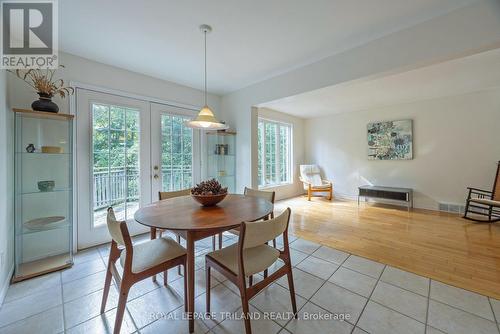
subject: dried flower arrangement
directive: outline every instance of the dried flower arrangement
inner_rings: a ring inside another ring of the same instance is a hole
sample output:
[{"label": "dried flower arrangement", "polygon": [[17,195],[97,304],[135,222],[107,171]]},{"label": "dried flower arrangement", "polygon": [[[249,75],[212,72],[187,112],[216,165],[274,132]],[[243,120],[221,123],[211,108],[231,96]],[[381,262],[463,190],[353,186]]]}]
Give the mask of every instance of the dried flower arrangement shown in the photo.
[{"label": "dried flower arrangement", "polygon": [[[74,88],[68,86],[64,86],[64,79],[54,79],[54,75],[57,69],[32,69],[24,70],[16,69],[15,71],[7,70],[25,82],[31,87],[39,94],[43,94],[49,97],[54,97],[52,96],[58,95],[63,98],[74,93]],[[65,66],[60,65],[61,69]]]},{"label": "dried flower arrangement", "polygon": [[[28,69],[24,70],[18,69],[14,71],[9,70],[7,71],[15,75],[26,83],[36,91],[39,96],[39,100],[33,102],[31,106],[33,110],[48,112],[53,112],[57,113],[59,110],[58,105],[51,101],[52,97],[57,95],[63,98],[74,93],[74,87],[65,86],[64,79],[55,79],[54,76],[57,69]],[[65,67],[60,64],[61,69]]]}]

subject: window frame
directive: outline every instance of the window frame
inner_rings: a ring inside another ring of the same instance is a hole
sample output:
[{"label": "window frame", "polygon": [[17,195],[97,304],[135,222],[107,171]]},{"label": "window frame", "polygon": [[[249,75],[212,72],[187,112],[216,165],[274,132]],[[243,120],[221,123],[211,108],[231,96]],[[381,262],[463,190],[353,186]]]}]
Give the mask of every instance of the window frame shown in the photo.
[{"label": "window frame", "polygon": [[[293,173],[293,124],[286,122],[258,116],[257,131],[260,132],[262,147],[260,154],[259,153],[259,141],[257,146],[258,156],[257,166],[261,168],[261,174],[258,178],[258,188],[261,189],[272,188],[294,184]],[[266,123],[276,125],[275,142],[275,163],[274,168],[275,178],[274,182],[268,183],[265,182],[267,169],[265,155],[266,157],[266,140],[265,127]],[[287,156],[288,157],[286,181],[282,182],[281,179],[281,174],[280,170],[282,161],[280,156],[281,148],[281,128],[283,127],[288,128],[288,144],[286,148]],[[260,126],[261,122],[263,124],[262,129]]]}]

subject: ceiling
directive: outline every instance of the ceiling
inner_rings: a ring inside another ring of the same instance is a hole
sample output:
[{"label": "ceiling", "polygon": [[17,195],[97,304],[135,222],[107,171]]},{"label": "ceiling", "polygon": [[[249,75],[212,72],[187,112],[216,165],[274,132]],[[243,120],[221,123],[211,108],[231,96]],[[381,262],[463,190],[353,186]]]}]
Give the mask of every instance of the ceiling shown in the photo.
[{"label": "ceiling", "polygon": [[357,111],[398,104],[477,91],[500,86],[500,48],[471,56],[437,64],[402,73],[371,80],[363,80],[332,86],[259,105],[259,107],[265,107],[304,118],[311,118],[347,112]]},{"label": "ceiling", "polygon": [[215,30],[208,37],[208,69],[209,91],[218,94],[224,94],[316,61],[325,57],[443,14],[477,0],[316,0],[312,1],[296,0],[204,0],[149,0],[145,1],[129,0],[59,0],[60,50],[69,53],[151,76],[201,89],[203,81],[203,37],[197,26],[203,23],[211,24]]}]

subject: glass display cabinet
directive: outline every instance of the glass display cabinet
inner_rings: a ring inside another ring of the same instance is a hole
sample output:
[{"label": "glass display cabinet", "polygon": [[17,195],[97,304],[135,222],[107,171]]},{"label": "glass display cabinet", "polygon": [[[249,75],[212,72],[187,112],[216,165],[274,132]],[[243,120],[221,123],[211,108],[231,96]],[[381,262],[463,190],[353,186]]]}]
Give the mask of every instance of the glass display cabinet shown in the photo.
[{"label": "glass display cabinet", "polygon": [[72,150],[73,130],[73,115],[42,112],[19,109],[13,109],[15,113],[15,272],[12,282],[15,282],[71,266],[73,262],[72,252],[73,182],[72,168],[73,158]]},{"label": "glass display cabinet", "polygon": [[218,180],[223,187],[228,187],[228,192],[233,193],[235,192],[236,156],[235,150],[236,146],[236,133],[228,131],[218,131],[214,132],[207,132],[207,176],[209,179],[214,178]]}]

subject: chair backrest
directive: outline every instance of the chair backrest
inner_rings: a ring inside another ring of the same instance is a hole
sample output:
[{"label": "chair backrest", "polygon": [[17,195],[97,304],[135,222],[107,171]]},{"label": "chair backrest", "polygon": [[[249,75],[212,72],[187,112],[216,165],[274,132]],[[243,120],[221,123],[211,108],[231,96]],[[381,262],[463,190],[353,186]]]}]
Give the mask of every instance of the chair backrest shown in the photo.
[{"label": "chair backrest", "polygon": [[277,217],[269,220],[253,222],[245,222],[241,224],[240,231],[239,241],[243,249],[251,248],[265,244],[267,242],[272,240],[287,231],[291,210],[288,208]]},{"label": "chair backrest", "polygon": [[[125,222],[116,220],[116,216],[112,207],[109,206],[107,216],[107,224],[108,230],[113,240],[120,246],[126,247],[131,244],[130,236],[128,233],[128,229]],[[124,236],[123,230],[127,231]]]},{"label": "chair backrest", "polygon": [[268,191],[256,190],[246,187],[245,186],[244,193],[245,196],[262,198],[269,201],[274,204],[275,200],[275,192],[273,191]]},{"label": "chair backrest", "polygon": [[499,161],[497,166],[497,170],[494,184],[492,192],[492,199],[496,201],[500,201],[500,161]]},{"label": "chair backrest", "polygon": [[190,189],[184,189],[184,190],[165,192],[159,192],[159,200],[163,200],[172,198],[190,195],[191,191]]},{"label": "chair backrest", "polygon": [[316,165],[300,165],[300,173],[301,177],[304,181],[313,185],[313,186],[317,186],[322,185],[322,182],[320,170],[318,166]]}]

